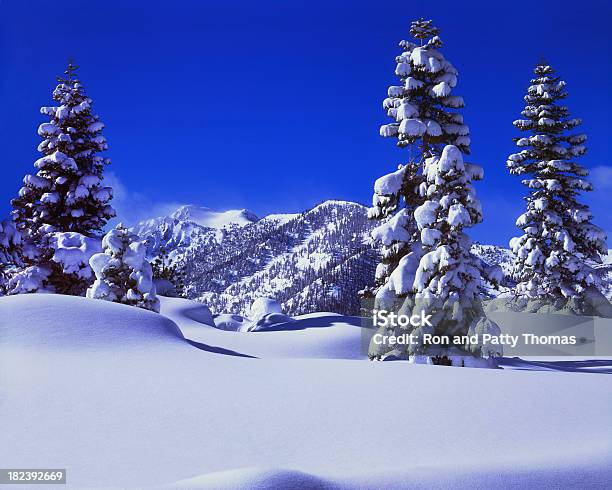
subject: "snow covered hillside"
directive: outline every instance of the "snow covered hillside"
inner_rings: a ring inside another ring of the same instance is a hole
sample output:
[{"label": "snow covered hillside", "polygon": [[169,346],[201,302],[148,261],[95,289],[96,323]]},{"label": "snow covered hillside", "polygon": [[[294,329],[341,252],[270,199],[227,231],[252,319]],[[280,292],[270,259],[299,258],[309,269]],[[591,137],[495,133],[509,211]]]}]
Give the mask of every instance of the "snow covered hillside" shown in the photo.
[{"label": "snow covered hillside", "polygon": [[256,215],[247,210],[233,210],[222,212],[215,211],[209,208],[190,205],[184,205],[168,216],[156,217],[140,222],[131,229],[142,238],[147,238],[149,255],[154,256],[158,253],[161,246],[170,251],[178,252],[189,246],[194,238],[198,238],[202,240],[214,240],[218,235],[217,231],[224,228],[245,226],[258,220]]},{"label": "snow covered hillside", "polygon": [[286,313],[299,314],[320,311],[331,311],[347,314],[356,314],[359,310],[357,291],[370,284],[374,276],[375,254],[367,241],[372,224],[367,218],[366,208],[360,204],[342,201],[327,201],[299,215],[271,215],[243,226],[231,224],[220,230],[204,227],[193,221],[178,219],[175,214],[170,217],[139,224],[134,230],[150,243],[150,254],[155,255],[161,245],[184,265],[186,273],[185,284],[188,297],[201,300],[215,311],[245,315],[255,297],[272,296],[282,302]]},{"label": "snow covered hillside", "polygon": [[0,431],[6,444],[0,444],[0,459],[5,467],[67,468],[68,488],[110,487],[123,488],[255,488],[270,489],[317,488],[345,489],[350,488],[606,488],[612,480],[612,423],[608,412],[612,402],[612,375],[588,373],[474,369],[355,360],[355,341],[361,330],[350,318],[322,314],[295,320],[302,325],[294,330],[254,332],[220,332],[206,325],[202,305],[187,300],[162,298],[162,315],[123,305],[85,298],[42,294],[0,297]]},{"label": "snow covered hillside", "polygon": [[501,247],[494,245],[487,245],[478,243],[474,243],[472,246],[471,251],[488,265],[499,265],[502,269],[505,275],[509,275],[511,271],[512,265],[514,258],[510,249]]},{"label": "snow covered hillside", "polygon": [[[150,259],[158,254],[161,246],[184,266],[186,273],[186,293],[189,298],[201,300],[217,312],[245,315],[254,298],[261,296],[271,296],[283,303],[284,312],[294,315],[322,311],[328,311],[349,315],[359,314],[357,291],[373,284],[377,257],[368,240],[369,234],[377,223],[367,219],[367,208],[357,203],[342,201],[327,201],[301,214],[273,214],[258,220],[252,213],[244,210],[219,213],[206,208],[183,206],[169,216],[143,221],[132,229],[139,235],[147,240]],[[471,251],[489,265],[500,265],[505,274],[510,274],[514,257],[508,248],[475,243]],[[600,270],[605,281],[608,296],[612,295],[612,267],[609,260]]]}]

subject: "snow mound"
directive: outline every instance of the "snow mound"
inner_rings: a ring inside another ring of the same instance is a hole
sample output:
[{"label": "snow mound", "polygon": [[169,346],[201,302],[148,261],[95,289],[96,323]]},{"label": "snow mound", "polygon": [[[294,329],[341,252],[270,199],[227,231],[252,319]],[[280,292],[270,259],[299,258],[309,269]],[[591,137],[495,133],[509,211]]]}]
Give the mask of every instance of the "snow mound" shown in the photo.
[{"label": "snow mound", "polygon": [[367,359],[362,345],[361,318],[340,315],[333,313],[317,313],[292,317],[279,313],[271,313],[263,316],[259,323],[253,323],[249,318],[232,314],[222,314],[214,315],[214,325],[202,323],[192,318],[191,310],[200,303],[178,298],[161,297],[161,313],[175,322],[186,339],[197,344],[219,347],[226,351],[248,356],[267,359],[292,358],[307,359]]},{"label": "snow mound", "polygon": [[239,315],[231,314],[219,314],[214,316],[214,326],[219,329],[222,330],[239,332],[240,331],[247,331],[252,324],[248,318]]},{"label": "snow mound", "polygon": [[139,308],[110,302],[79,297],[49,294],[24,294],[0,298],[0,351],[14,347],[35,347],[39,349],[111,349],[120,350],[128,346],[145,346],[157,343],[184,343],[183,337],[179,329],[171,320],[155,313]]},{"label": "snow mound", "polygon": [[281,304],[276,300],[272,298],[266,297],[257,297],[253,302],[250,309],[249,314],[249,318],[255,323],[262,319],[264,316],[275,313],[281,314],[283,313]]},{"label": "snow mound", "polygon": [[194,205],[186,205],[181,207],[172,214],[171,218],[183,221],[190,221],[204,227],[218,229],[226,227],[233,224],[240,226],[244,226],[259,219],[255,214],[245,209],[219,212],[206,207],[201,207]]},{"label": "snow mound", "polygon": [[[200,323],[205,326],[215,326],[215,320],[211,311],[206,305],[196,302],[181,298],[173,298],[172,301],[178,305],[182,305],[181,311],[184,317],[194,322]],[[166,300],[164,297],[162,301]]]},{"label": "snow mound", "polygon": [[259,318],[258,320],[248,327],[248,332],[254,332],[270,330],[283,330],[287,329],[287,325],[294,321],[291,317],[282,313],[267,313]]},{"label": "snow mound", "polygon": [[465,490],[496,488],[504,489],[515,488],[527,489],[550,488],[607,488],[611,473],[606,467],[606,458],[595,456],[594,461],[567,461],[567,465],[557,464],[547,468],[545,462],[536,458],[530,462],[516,460],[515,465],[497,465],[488,471],[484,471],[476,465],[458,468],[439,468],[433,471],[431,467],[417,467],[408,472],[389,468],[370,471],[358,469],[349,476],[341,478],[331,476],[321,477],[299,471],[282,469],[250,467],[211,473],[179,481],[161,488],[167,488],[220,490],[259,489],[289,490],[298,489],[327,490],[354,489],[375,490],[383,488],[391,488],[401,490],[428,489],[444,489]]},{"label": "snow mound", "polygon": [[299,488],[308,489],[318,489],[331,488],[324,479],[302,472],[293,470],[252,468],[242,468],[235,470],[217,472],[179,481],[163,488],[196,488],[220,490],[239,489],[295,489]]}]

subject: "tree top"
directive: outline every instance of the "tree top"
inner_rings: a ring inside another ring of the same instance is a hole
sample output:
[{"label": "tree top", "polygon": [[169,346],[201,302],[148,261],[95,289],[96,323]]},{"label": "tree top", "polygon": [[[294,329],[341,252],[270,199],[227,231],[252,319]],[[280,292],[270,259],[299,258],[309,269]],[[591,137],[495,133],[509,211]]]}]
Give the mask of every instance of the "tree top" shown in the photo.
[{"label": "tree top", "polygon": [[80,67],[74,64],[72,59],[69,59],[66,70],[64,72],[65,77],[61,76],[57,77],[58,82],[74,82],[78,81],[76,74],[76,72]]},{"label": "tree top", "polygon": [[432,24],[432,20],[427,20],[421,17],[420,19],[413,21],[410,28],[410,34],[415,38],[421,40],[431,37],[437,36],[439,33],[439,29]]}]

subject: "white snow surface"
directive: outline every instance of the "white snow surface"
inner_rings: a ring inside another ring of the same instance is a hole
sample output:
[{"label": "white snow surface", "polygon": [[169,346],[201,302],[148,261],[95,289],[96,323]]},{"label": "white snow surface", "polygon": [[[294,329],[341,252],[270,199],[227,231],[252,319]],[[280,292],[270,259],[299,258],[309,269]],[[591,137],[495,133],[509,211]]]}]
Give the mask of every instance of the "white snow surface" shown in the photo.
[{"label": "white snow surface", "polygon": [[391,362],[371,362],[355,359],[355,342],[359,343],[359,329],[350,318],[322,313],[295,318],[302,329],[255,332],[224,332],[199,321],[198,304],[187,300],[162,298],[162,314],[110,302],[67,296],[34,294],[0,298],[0,435],[0,459],[4,467],[67,468],[68,488],[114,487],[229,488],[607,488],[612,480],[612,424],[609,409],[612,404],[612,376],[606,374],[455,368]]},{"label": "white snow surface", "polygon": [[266,220],[275,222],[279,224],[284,224],[290,221],[299,217],[301,215],[298,213],[274,213],[265,216],[262,220]]},{"label": "white snow surface", "polygon": [[177,298],[161,298],[162,302],[161,313],[177,323],[186,339],[209,346],[213,349],[222,348],[242,355],[260,358],[290,358],[363,359],[367,357],[360,351],[361,334],[360,319],[356,317],[348,317],[332,313],[321,312],[293,317],[292,321],[275,325],[275,329],[262,332],[245,332],[251,325],[251,321],[247,318],[237,315],[223,314],[214,316],[214,325],[201,322],[192,318],[203,304],[194,301]]},{"label": "white snow surface", "polygon": [[238,210],[216,211],[206,207],[202,207],[194,205],[185,205],[177,209],[171,216],[172,218],[184,221],[190,221],[202,226],[216,229],[220,229],[233,224],[241,226],[254,222],[258,220],[257,216],[251,212],[245,209]]}]

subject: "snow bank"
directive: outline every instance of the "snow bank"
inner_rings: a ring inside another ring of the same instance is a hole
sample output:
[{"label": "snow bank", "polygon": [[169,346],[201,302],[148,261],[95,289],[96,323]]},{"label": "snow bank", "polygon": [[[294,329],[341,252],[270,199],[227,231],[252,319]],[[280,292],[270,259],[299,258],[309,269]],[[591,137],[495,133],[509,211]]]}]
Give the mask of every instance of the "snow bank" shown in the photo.
[{"label": "snow bank", "polygon": [[288,324],[294,320],[283,313],[281,304],[275,299],[264,297],[260,297],[255,299],[250,309],[249,315],[250,323],[246,323],[241,329],[241,331],[251,331],[251,332],[275,329],[283,329],[278,325]]},{"label": "snow bank", "polygon": [[185,338],[191,341],[215,347],[221,347],[230,351],[253,357],[271,359],[288,358],[345,359],[367,359],[361,350],[362,335],[360,318],[343,316],[333,313],[319,313],[290,317],[277,313],[265,314],[259,324],[252,322],[249,318],[231,314],[214,315],[214,325],[204,323],[194,319],[191,313],[195,302],[183,299],[161,297],[161,313],[178,324]]},{"label": "snow bank", "polygon": [[248,331],[248,329],[253,323],[247,318],[240,315],[232,314],[218,314],[214,316],[213,326],[218,329],[228,331],[241,332]]},{"label": "snow bank", "polygon": [[5,297],[0,304],[1,352],[14,347],[53,351],[57,349],[68,348],[72,350],[88,349],[121,351],[128,346],[138,346],[143,349],[157,343],[183,343],[182,335],[176,325],[169,319],[143,309],[130,306],[79,297],[49,294],[30,294]]},{"label": "snow bank", "polygon": [[306,489],[323,488],[328,484],[325,480],[303,472],[270,468],[241,468],[236,470],[217,472],[176,482],[163,488],[206,488],[218,490],[223,489],[245,489],[249,488],[264,489],[293,489],[302,488]]},{"label": "snow bank", "polygon": [[249,317],[253,322],[257,322],[265,316],[269,314],[278,313],[282,314],[282,307],[280,303],[276,300],[272,298],[264,297],[256,298],[251,306],[249,313]]},{"label": "snow bank", "polygon": [[291,322],[294,322],[293,318],[283,313],[269,313],[264,315],[255,322],[254,322],[245,330],[251,332],[256,332],[276,330],[284,330],[292,328]]},{"label": "snow bank", "polygon": [[531,462],[517,461],[513,464],[501,465],[490,471],[484,472],[476,465],[452,469],[447,467],[432,471],[432,467],[416,467],[408,473],[394,468],[378,469],[360,469],[343,478],[331,476],[323,477],[302,472],[281,469],[248,467],[235,470],[212,473],[176,482],[163,488],[230,490],[253,488],[262,489],[350,489],[377,490],[383,488],[390,488],[403,490],[426,489],[463,489],[467,490],[497,488],[518,488],[523,489],[558,488],[551,481],[564,482],[559,488],[584,488],[590,484],[590,488],[606,488],[611,474],[605,469],[606,461],[603,457],[595,457],[595,461],[568,462],[567,466],[558,466],[547,468],[545,462],[537,459]]}]

